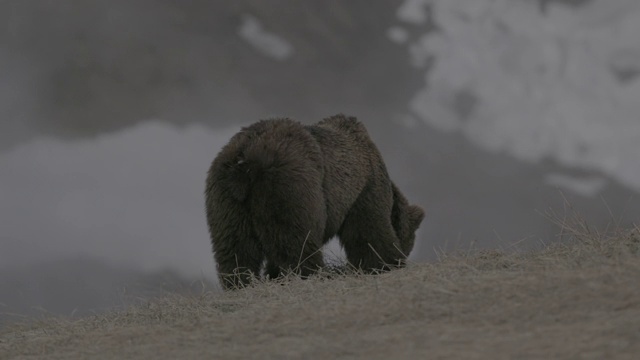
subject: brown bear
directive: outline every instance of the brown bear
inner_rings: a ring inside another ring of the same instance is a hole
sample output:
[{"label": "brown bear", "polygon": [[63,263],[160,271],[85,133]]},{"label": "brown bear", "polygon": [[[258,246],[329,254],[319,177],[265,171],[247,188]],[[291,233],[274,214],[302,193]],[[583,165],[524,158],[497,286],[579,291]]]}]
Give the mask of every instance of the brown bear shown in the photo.
[{"label": "brown bear", "polygon": [[403,264],[413,247],[416,231],[424,217],[424,210],[409,203],[389,177],[384,161],[364,126],[355,118],[340,114],[325,119],[316,124],[308,126],[287,118],[263,120],[241,129],[220,152],[212,163],[207,176],[205,193],[207,221],[221,285],[226,289],[247,285],[252,276],[259,276],[262,265],[266,259],[265,273],[272,279],[286,271],[293,270],[305,277],[324,266],[321,247],[334,236],[338,236],[350,264],[365,271],[386,270]]}]

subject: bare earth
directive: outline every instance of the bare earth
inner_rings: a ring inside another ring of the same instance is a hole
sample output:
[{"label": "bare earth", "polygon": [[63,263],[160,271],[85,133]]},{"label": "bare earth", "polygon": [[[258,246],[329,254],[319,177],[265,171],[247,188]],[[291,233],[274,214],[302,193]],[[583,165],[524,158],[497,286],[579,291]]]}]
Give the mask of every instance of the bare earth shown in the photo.
[{"label": "bare earth", "polygon": [[205,358],[228,359],[272,358],[351,359],[532,359],[551,358],[574,359],[637,359],[640,353],[640,239],[637,229],[605,240],[584,228],[570,240],[532,253],[518,254],[495,251],[448,255],[435,264],[413,264],[405,269],[377,275],[354,274],[301,280],[292,277],[281,283],[272,282],[229,293],[207,293],[197,297],[169,297],[121,312],[73,320],[47,319],[34,324],[17,326],[0,333],[0,359],[188,359]]}]

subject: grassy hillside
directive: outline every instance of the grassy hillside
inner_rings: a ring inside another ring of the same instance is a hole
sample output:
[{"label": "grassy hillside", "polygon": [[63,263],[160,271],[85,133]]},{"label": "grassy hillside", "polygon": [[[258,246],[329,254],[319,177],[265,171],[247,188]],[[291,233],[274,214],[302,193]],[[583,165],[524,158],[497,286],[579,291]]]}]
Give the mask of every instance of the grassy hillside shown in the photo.
[{"label": "grassy hillside", "polygon": [[106,359],[138,358],[142,359],[209,358],[368,358],[446,358],[457,359],[544,358],[635,359],[640,351],[640,237],[638,229],[605,238],[579,225],[570,238],[545,246],[539,251],[521,254],[498,251],[482,251],[443,255],[436,264],[413,264],[405,269],[375,276],[358,275],[320,276],[305,281],[293,278],[281,283],[268,283],[231,293],[208,293],[195,297],[171,296],[120,312],[84,318],[72,321],[52,318],[34,324],[17,326],[0,333],[0,359],[68,359],[83,358]]}]

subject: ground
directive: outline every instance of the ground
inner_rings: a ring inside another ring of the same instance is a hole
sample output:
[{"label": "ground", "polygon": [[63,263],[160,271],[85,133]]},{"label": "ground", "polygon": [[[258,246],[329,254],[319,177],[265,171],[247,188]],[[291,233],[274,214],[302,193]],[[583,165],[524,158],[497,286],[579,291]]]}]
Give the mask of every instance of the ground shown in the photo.
[{"label": "ground", "polygon": [[594,234],[585,226],[563,241],[551,241],[535,252],[489,251],[471,251],[442,255],[436,263],[410,264],[407,268],[378,275],[353,274],[333,276],[316,276],[308,280],[293,278],[281,283],[271,282],[228,293],[213,292],[195,296],[170,296],[119,312],[72,320],[49,318],[27,325],[17,325],[0,333],[0,359],[91,359],[248,358],[399,358],[477,359],[526,358],[635,359],[640,351],[640,239],[637,229],[610,237]]}]

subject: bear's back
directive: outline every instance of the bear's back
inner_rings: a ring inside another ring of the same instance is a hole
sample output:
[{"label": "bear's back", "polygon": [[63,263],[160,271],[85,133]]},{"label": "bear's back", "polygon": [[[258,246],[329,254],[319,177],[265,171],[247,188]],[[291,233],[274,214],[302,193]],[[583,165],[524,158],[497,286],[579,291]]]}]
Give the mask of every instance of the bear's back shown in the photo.
[{"label": "bear's back", "polygon": [[316,124],[318,127],[334,131],[340,134],[362,140],[363,139],[369,139],[369,135],[363,124],[354,117],[338,114],[324,119]]}]

